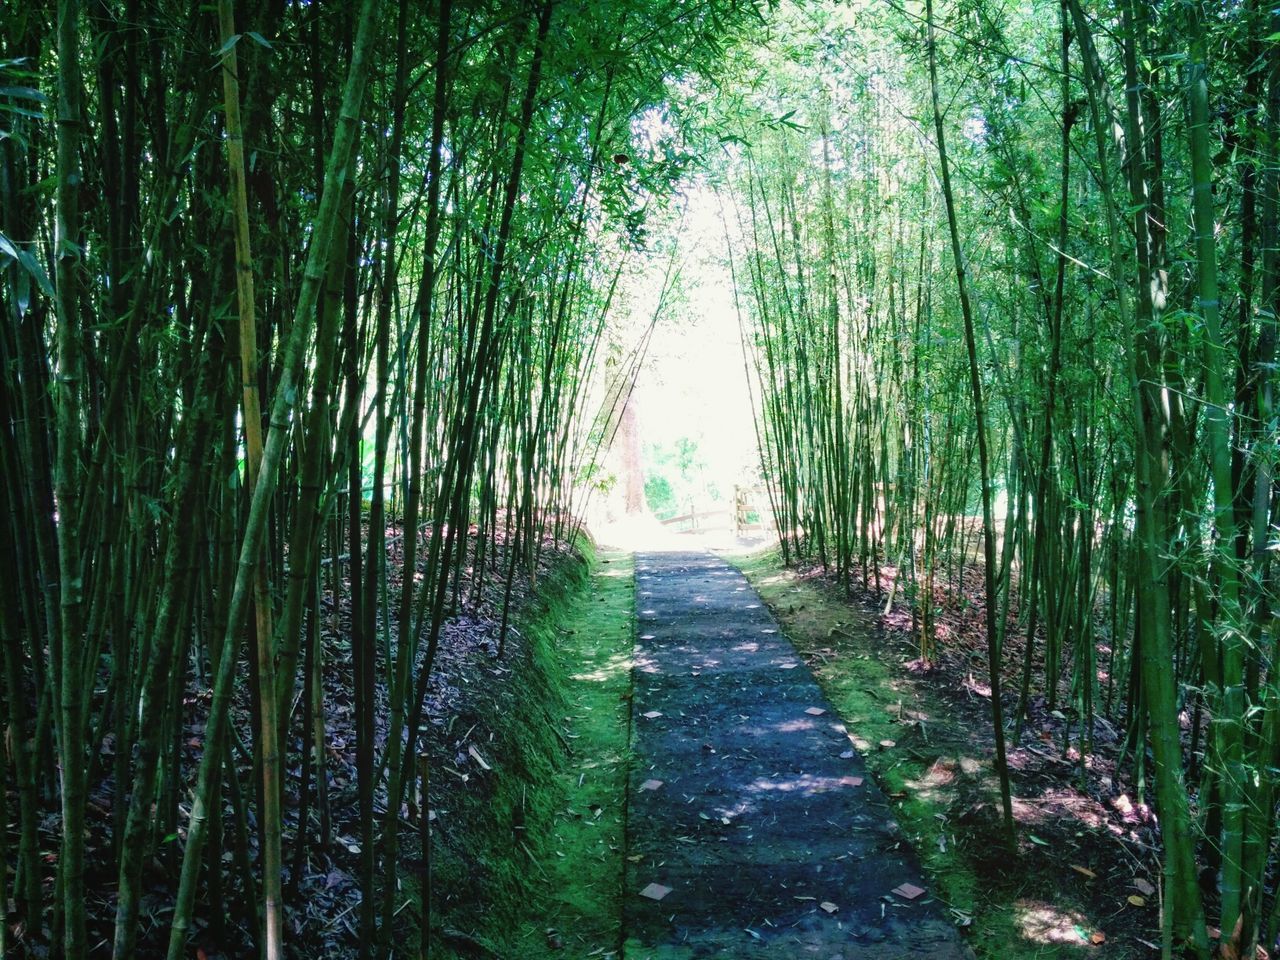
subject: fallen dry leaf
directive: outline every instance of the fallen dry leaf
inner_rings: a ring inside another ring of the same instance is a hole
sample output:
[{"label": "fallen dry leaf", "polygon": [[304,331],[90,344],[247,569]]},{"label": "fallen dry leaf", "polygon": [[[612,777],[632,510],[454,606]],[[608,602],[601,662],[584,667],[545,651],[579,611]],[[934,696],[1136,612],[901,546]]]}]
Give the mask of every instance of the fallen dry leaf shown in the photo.
[{"label": "fallen dry leaf", "polygon": [[820,909],[829,914],[834,914],[839,909],[836,904],[829,901],[825,901],[819,904]]},{"label": "fallen dry leaf", "polygon": [[1070,868],[1085,877],[1091,879],[1096,879],[1096,873],[1088,868],[1080,865],[1072,864]]},{"label": "fallen dry leaf", "polygon": [[1096,945],[1100,945],[1106,942],[1106,936],[1104,932],[1099,930],[1092,933],[1089,939],[1092,944]]},{"label": "fallen dry leaf", "polygon": [[645,712],[642,716],[648,719],[655,719],[663,716],[663,712],[654,710],[652,711]]},{"label": "fallen dry leaf", "polygon": [[649,791],[655,791],[663,785],[663,781],[656,779],[648,779],[641,784],[639,788],[640,792]]},{"label": "fallen dry leaf", "polygon": [[1245,953],[1243,946],[1243,913],[1237,920],[1230,938],[1220,941],[1218,953],[1218,960],[1242,960]]},{"label": "fallen dry leaf", "polygon": [[1145,896],[1152,896],[1155,892],[1155,887],[1147,881],[1138,877],[1133,882],[1133,887]]},{"label": "fallen dry leaf", "polygon": [[492,769],[474,746],[468,746],[468,754],[480,767],[483,771],[489,771]]},{"label": "fallen dry leaf", "polygon": [[1144,897],[1137,895],[1131,895],[1127,898],[1127,902],[1131,905],[1137,907],[1142,907],[1146,905],[1146,901]]},{"label": "fallen dry leaf", "polygon": [[825,709],[817,707],[810,707],[805,710],[806,714],[813,716],[820,716],[826,713]]},{"label": "fallen dry leaf", "polygon": [[656,901],[660,901],[671,892],[671,888],[662,885],[657,883],[650,883],[645,888],[640,891],[640,896]]},{"label": "fallen dry leaf", "polygon": [[925,889],[917,886],[909,882],[899,885],[890,892],[906,900],[913,900],[917,899],[925,893]]}]

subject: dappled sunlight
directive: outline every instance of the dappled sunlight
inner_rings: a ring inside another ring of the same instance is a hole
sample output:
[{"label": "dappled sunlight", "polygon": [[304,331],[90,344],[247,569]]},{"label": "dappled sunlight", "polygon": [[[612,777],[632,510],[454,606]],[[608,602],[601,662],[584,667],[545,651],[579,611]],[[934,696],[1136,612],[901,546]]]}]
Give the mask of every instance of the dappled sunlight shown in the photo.
[{"label": "dappled sunlight", "polygon": [[906,788],[917,795],[917,799],[928,802],[936,802],[943,795],[951,795],[954,791],[947,789],[951,787],[959,780],[961,775],[959,762],[951,758],[939,757],[920,777],[903,781]]},{"label": "dappled sunlight", "polygon": [[817,729],[816,726],[812,720],[802,719],[797,719],[780,722],[773,727],[774,730],[781,733],[790,733]]},{"label": "dappled sunlight", "polygon": [[717,815],[727,817],[731,819],[736,819],[755,812],[759,809],[759,804],[745,800],[741,800],[732,806],[715,808]]},{"label": "dappled sunlight", "polygon": [[1014,903],[1016,922],[1024,937],[1037,943],[1078,947],[1083,948],[1090,946],[1089,940],[1092,930],[1086,918],[1080,912],[1067,910],[1042,901],[1022,899]]},{"label": "dappled sunlight", "polygon": [[633,669],[646,674],[654,675],[661,674],[663,671],[653,656],[645,653],[638,653],[635,657],[633,663]]},{"label": "dappled sunlight", "polygon": [[833,776],[819,776],[803,774],[785,779],[759,778],[744,787],[747,791],[753,793],[797,793],[807,796],[855,788],[863,782],[861,778],[849,775]]},{"label": "dappled sunlight", "polygon": [[570,674],[570,678],[575,681],[600,683],[614,681],[621,675],[625,675],[633,669],[634,659],[628,654],[619,653],[611,656],[603,663],[588,671]]},{"label": "dappled sunlight", "polygon": [[1057,787],[1046,790],[1039,798],[1013,798],[1015,818],[1021,823],[1029,825],[1044,823],[1060,824],[1072,822],[1091,828],[1100,828],[1108,821],[1101,806],[1090,798],[1068,788]]}]

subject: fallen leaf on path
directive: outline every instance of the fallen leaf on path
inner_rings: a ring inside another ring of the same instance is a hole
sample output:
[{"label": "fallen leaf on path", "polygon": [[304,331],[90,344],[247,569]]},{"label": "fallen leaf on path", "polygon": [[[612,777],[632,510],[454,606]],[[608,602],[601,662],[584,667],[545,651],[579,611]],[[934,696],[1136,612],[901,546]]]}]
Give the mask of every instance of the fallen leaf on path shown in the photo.
[{"label": "fallen leaf on path", "polygon": [[649,779],[640,784],[640,791],[655,791],[661,787],[664,782],[656,779]]},{"label": "fallen leaf on path", "polygon": [[1092,933],[1089,938],[1089,942],[1095,945],[1100,945],[1106,942],[1106,936],[1104,932],[1099,930]]},{"label": "fallen leaf on path", "polygon": [[650,883],[645,888],[640,891],[640,896],[656,901],[660,901],[671,892],[671,888],[662,885],[657,883]]},{"label": "fallen leaf on path", "polygon": [[917,886],[909,882],[899,885],[890,892],[906,900],[913,900],[917,899],[925,893],[925,889]]},{"label": "fallen leaf on path", "polygon": [[845,751],[840,754],[840,759],[852,759],[855,755],[854,751],[850,750],[851,751]]},{"label": "fallen leaf on path", "polygon": [[837,905],[829,901],[825,901],[819,904],[820,909],[829,914],[834,914],[839,909]]},{"label": "fallen leaf on path", "polygon": [[1155,892],[1155,887],[1147,881],[1138,877],[1133,882],[1133,887],[1145,896],[1152,896]]},{"label": "fallen leaf on path", "polygon": [[820,716],[826,713],[826,709],[815,707],[810,707],[805,710],[805,713],[814,716]]},{"label": "fallen leaf on path", "polygon": [[1127,902],[1131,905],[1137,907],[1142,907],[1146,905],[1146,900],[1143,896],[1136,895],[1131,895],[1127,898]]},{"label": "fallen leaf on path", "polygon": [[1096,873],[1088,868],[1080,865],[1072,864],[1070,868],[1085,877],[1091,879],[1096,879]]},{"label": "fallen leaf on path", "polygon": [[647,719],[655,719],[663,716],[663,712],[654,710],[656,711],[651,711],[645,712],[642,716]]}]

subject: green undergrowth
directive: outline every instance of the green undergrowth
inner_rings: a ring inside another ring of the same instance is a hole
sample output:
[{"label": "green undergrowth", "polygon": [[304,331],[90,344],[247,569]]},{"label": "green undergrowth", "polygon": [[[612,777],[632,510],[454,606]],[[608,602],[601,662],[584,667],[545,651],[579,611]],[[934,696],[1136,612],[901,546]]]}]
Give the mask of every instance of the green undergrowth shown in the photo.
[{"label": "green undergrowth", "polygon": [[915,653],[885,636],[869,613],[830,584],[797,576],[783,567],[777,549],[730,558],[749,579],[811,667],[820,686],[844,719],[852,739],[890,801],[902,828],[911,841],[931,881],[932,893],[948,908],[978,957],[1007,959],[1099,957],[1103,953],[1080,941],[1079,932],[1093,929],[1076,908],[1059,896],[1039,900],[1042,884],[1026,881],[1024,863],[1015,864],[999,837],[998,797],[984,731],[974,728],[974,716],[962,716],[940,691],[911,677],[904,665]]},{"label": "green undergrowth", "polygon": [[462,794],[458,809],[449,813],[459,827],[449,833],[442,814],[436,849],[435,884],[442,914],[437,925],[440,957],[561,958],[568,960],[615,956],[619,946],[634,610],[633,562],[630,555],[597,551],[583,543],[584,559],[564,565],[543,582],[518,627],[527,642],[521,662],[511,662],[506,695],[493,705],[493,715],[480,718],[493,732],[487,789]]}]

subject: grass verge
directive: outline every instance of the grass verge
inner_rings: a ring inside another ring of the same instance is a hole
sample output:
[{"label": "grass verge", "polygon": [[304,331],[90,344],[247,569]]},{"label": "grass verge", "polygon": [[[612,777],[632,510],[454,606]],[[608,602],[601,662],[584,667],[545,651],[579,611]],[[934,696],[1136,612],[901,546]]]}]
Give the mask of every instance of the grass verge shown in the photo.
[{"label": "grass verge", "polygon": [[544,583],[518,627],[527,641],[522,662],[513,665],[509,696],[486,722],[491,727],[494,776],[487,789],[461,794],[455,816],[458,826],[438,843],[436,887],[443,895],[444,956],[579,960],[616,956],[619,948],[632,655],[634,639],[634,582],[631,556],[584,548],[585,562],[571,564]]}]

